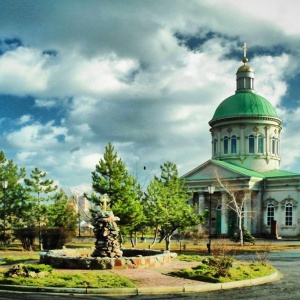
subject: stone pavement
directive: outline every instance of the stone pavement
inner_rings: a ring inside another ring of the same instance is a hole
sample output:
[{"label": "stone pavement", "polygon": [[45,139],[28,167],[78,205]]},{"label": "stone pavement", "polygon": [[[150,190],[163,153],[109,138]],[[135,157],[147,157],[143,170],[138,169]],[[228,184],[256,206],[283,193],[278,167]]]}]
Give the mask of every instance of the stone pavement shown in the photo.
[{"label": "stone pavement", "polygon": [[168,275],[167,274],[174,271],[178,271],[182,269],[195,267],[195,266],[199,265],[199,262],[190,262],[180,261],[174,258],[171,263],[163,266],[152,268],[125,269],[121,269],[109,270],[112,272],[117,274],[122,275],[136,282],[138,287],[162,287],[179,286],[183,286],[199,284],[206,284],[206,283],[193,280],[185,279]]}]

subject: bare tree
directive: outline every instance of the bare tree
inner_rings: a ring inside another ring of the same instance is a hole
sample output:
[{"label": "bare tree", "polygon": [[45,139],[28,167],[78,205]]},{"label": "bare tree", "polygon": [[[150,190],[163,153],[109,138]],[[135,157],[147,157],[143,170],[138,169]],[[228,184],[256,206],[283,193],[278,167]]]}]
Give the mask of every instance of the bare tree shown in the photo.
[{"label": "bare tree", "polygon": [[216,178],[222,190],[223,190],[228,194],[229,198],[226,204],[227,207],[235,212],[236,212],[238,219],[238,225],[240,241],[240,243],[241,247],[244,243],[244,239],[242,227],[243,219],[245,215],[245,213],[249,213],[250,212],[245,210],[246,202],[251,201],[251,191],[247,190],[241,190],[238,188],[222,181],[220,177],[215,170],[216,176]]}]

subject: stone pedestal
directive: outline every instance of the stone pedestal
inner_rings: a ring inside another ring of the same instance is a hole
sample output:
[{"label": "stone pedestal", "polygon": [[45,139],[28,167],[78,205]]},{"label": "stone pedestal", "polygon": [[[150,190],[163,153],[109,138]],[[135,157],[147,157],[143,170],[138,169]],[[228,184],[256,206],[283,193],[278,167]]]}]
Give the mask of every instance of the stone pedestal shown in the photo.
[{"label": "stone pedestal", "polygon": [[94,227],[94,234],[96,238],[95,246],[95,250],[91,256],[94,257],[104,257],[115,258],[122,257],[122,252],[120,249],[120,244],[118,238],[119,234],[119,230],[117,226],[116,221],[120,221],[118,217],[114,216],[113,212],[109,211],[101,211],[94,219],[92,223]]}]

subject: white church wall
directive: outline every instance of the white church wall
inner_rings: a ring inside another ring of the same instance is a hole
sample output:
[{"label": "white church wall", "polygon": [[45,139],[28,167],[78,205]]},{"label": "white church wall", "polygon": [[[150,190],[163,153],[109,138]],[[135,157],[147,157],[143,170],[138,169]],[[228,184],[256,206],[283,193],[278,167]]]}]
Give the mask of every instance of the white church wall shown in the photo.
[{"label": "white church wall", "polygon": [[[283,183],[281,183],[281,186],[276,187],[276,186],[269,190],[264,194],[264,198],[265,204],[263,208],[263,231],[271,233],[271,226],[267,224],[267,203],[273,203],[275,208],[274,213],[274,220],[276,220],[278,225],[278,235],[282,237],[295,237],[299,235],[300,231],[299,221],[300,217],[299,204],[299,193],[296,187],[292,187],[292,186],[284,188],[282,187]],[[290,208],[292,211],[291,219],[291,223],[289,225],[286,205],[290,203]],[[278,185],[280,184],[278,181]]]}]

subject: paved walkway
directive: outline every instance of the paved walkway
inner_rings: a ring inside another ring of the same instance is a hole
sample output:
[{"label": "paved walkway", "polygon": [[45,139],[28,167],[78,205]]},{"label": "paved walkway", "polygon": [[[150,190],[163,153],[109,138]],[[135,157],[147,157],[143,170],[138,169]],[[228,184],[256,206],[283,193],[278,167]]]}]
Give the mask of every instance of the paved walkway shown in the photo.
[{"label": "paved walkway", "polygon": [[116,274],[123,275],[132,280],[135,281],[138,287],[156,287],[183,286],[199,284],[204,284],[206,283],[193,280],[185,279],[168,275],[167,274],[171,272],[176,271],[187,268],[191,268],[199,265],[199,262],[190,262],[180,261],[174,258],[171,263],[160,267],[143,269],[141,268],[136,269],[112,270],[110,271]]}]

